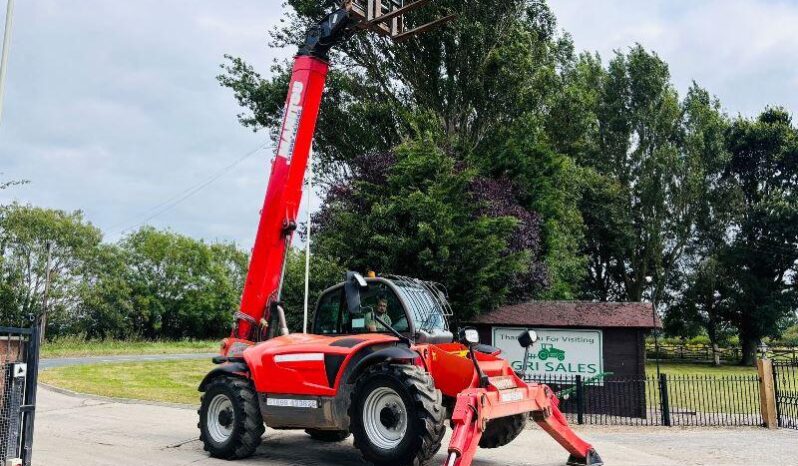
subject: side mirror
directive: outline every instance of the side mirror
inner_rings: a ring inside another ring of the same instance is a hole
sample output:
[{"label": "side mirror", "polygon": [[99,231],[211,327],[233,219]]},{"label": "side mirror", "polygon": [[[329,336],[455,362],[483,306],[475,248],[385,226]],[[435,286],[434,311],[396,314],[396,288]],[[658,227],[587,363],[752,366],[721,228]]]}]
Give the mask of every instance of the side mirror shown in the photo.
[{"label": "side mirror", "polygon": [[361,309],[360,290],[367,288],[367,283],[363,277],[356,272],[350,271],[346,273],[346,279],[344,284],[344,288],[347,304],[348,312],[352,315],[359,315],[362,313]]},{"label": "side mirror", "polygon": [[479,344],[479,335],[477,330],[473,328],[464,328],[460,330],[460,339],[461,341],[470,345],[475,345]]},{"label": "side mirror", "polygon": [[527,330],[519,335],[518,340],[521,346],[525,348],[531,347],[534,343],[538,341],[539,338],[535,330]]}]

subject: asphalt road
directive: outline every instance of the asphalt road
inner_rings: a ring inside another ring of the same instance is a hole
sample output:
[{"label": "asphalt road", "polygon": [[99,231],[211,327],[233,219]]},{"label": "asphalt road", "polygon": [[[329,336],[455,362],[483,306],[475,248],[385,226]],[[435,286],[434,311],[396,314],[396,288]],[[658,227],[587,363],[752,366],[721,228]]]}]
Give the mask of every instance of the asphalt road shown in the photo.
[{"label": "asphalt road", "polygon": [[[39,466],[111,466],[135,466],[232,465],[229,462],[208,458],[197,439],[197,415],[194,409],[108,401],[60,394],[40,387],[37,411],[33,464]],[[798,443],[798,431],[785,430],[771,431],[759,428],[715,429],[684,428],[580,427],[578,431],[597,448],[608,466],[743,465],[798,465],[795,447]],[[254,457],[234,464],[282,466],[321,465],[364,466],[359,454],[351,445],[351,439],[338,444],[326,444],[314,441],[301,432],[267,430],[263,444]],[[540,429],[534,428],[526,431],[510,445],[496,450],[480,450],[474,466],[560,466],[564,464],[567,454]],[[442,465],[444,458],[441,452],[432,464]]]},{"label": "asphalt road", "polygon": [[163,361],[174,360],[197,359],[210,359],[219,353],[189,353],[187,354],[169,354],[135,355],[104,356],[82,357],[60,358],[44,359],[40,360],[40,369],[46,369],[65,366],[110,363],[138,362],[143,361]]}]

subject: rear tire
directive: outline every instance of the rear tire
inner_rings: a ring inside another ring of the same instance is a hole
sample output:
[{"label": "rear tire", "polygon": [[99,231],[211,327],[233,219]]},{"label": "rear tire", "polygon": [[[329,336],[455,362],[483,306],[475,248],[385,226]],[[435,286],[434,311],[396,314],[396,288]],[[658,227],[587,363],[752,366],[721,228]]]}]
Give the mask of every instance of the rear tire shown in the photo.
[{"label": "rear tire", "polygon": [[255,391],[247,379],[220,377],[209,383],[205,392],[202,396],[199,417],[200,439],[203,443],[205,449],[212,457],[230,460],[246,458],[252,455],[260,444],[265,428],[260,412]]},{"label": "rear tire", "polygon": [[350,433],[348,430],[328,430],[310,429],[306,429],[305,432],[313,439],[318,441],[327,442],[339,442],[344,440],[349,437]]},{"label": "rear tire", "polygon": [[349,415],[355,447],[360,450],[365,460],[379,466],[421,466],[433,457],[440,448],[445,431],[444,421],[445,415],[441,392],[436,389],[430,375],[418,367],[406,365],[380,365],[368,369],[360,378],[353,392]]},{"label": "rear tire", "polygon": [[524,429],[527,423],[528,413],[523,413],[517,415],[494,419],[489,421],[479,443],[479,447],[487,449],[497,448],[506,445],[516,438]]}]

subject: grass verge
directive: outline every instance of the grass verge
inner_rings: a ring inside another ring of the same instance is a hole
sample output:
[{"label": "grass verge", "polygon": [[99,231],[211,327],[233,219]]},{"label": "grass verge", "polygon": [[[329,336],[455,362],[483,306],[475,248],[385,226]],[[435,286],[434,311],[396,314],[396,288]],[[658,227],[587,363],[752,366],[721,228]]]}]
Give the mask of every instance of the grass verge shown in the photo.
[{"label": "grass verge", "polygon": [[198,353],[215,352],[219,350],[219,340],[191,340],[169,341],[131,341],[109,340],[87,340],[76,337],[66,337],[47,342],[42,346],[41,357],[46,358],[80,357],[89,356],[125,355]]},{"label": "grass verge", "polygon": [[39,376],[42,382],[77,392],[118,398],[191,404],[198,404],[200,395],[196,389],[204,376],[213,366],[211,360],[201,360],[188,360],[71,366],[56,368],[43,371]]}]

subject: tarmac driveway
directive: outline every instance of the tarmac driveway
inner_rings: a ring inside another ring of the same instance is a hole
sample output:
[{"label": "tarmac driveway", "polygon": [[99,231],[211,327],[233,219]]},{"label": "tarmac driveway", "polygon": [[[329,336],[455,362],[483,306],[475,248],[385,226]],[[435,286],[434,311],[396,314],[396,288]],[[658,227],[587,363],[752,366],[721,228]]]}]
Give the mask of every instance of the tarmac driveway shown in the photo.
[{"label": "tarmac driveway", "polygon": [[[333,465],[352,466],[365,464],[351,445],[351,439],[339,444],[326,444],[314,441],[301,432],[267,430],[265,440],[255,457],[235,463],[211,459],[205,453],[197,439],[197,416],[194,409],[156,405],[118,402],[60,394],[45,388],[39,388],[33,461],[36,466],[71,466],[214,465],[251,464],[289,466],[308,465]],[[581,427],[578,431],[597,448],[608,466],[713,465],[798,465],[798,431],[745,428],[733,429]],[[567,455],[558,445],[538,428],[526,430],[513,444],[494,450],[480,450],[474,466],[525,465],[548,466],[563,465]],[[443,464],[445,447],[432,464]]]}]

